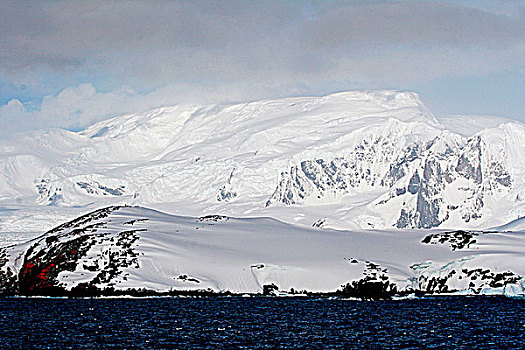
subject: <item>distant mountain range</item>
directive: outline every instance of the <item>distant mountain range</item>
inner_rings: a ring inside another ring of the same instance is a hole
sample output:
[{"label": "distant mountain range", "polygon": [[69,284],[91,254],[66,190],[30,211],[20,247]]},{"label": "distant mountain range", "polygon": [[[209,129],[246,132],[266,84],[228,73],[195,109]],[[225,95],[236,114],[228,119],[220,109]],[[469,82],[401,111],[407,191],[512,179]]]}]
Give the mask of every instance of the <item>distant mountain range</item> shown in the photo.
[{"label": "distant mountain range", "polygon": [[0,140],[0,229],[12,235],[3,242],[15,242],[18,231],[32,236],[85,211],[107,205],[143,205],[182,215],[219,214],[240,217],[268,216],[290,223],[336,229],[372,228],[376,229],[421,228],[488,228],[505,224],[525,215],[525,124],[497,118],[456,116],[443,118],[443,125],[424,106],[415,93],[393,91],[341,92],[323,97],[301,97],[228,105],[179,105],[118,117],[98,123],[81,132],[58,130],[36,131]]},{"label": "distant mountain range", "polygon": [[117,295],[262,293],[280,295],[319,293],[347,297],[388,298],[394,295],[447,293],[525,295],[523,232],[525,228],[525,125],[500,118],[455,116],[436,119],[413,93],[393,91],[343,92],[323,97],[290,98],[231,105],[179,105],[110,119],[96,124],[83,131],[47,130],[20,134],[0,142],[0,247],[0,294],[29,295]]}]

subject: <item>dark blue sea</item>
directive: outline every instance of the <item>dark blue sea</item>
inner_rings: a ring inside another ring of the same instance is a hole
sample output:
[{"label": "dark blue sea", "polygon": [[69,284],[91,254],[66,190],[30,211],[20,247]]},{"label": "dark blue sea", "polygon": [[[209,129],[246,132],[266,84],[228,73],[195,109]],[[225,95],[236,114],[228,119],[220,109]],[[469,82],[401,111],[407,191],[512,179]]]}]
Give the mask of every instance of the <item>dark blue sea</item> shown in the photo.
[{"label": "dark blue sea", "polygon": [[313,299],[217,297],[211,298],[92,299],[0,298],[0,348],[5,349],[207,349],[447,349],[525,349],[525,300],[494,297],[450,297],[366,302],[343,300]]}]

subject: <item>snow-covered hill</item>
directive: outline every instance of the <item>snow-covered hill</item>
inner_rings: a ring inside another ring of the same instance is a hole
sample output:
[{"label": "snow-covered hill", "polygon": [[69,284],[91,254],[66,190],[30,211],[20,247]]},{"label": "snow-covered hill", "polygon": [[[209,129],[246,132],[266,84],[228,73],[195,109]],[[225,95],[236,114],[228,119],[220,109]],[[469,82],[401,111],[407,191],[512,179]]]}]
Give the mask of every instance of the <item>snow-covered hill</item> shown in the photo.
[{"label": "snow-covered hill", "polygon": [[[267,216],[291,223],[341,229],[356,228],[484,228],[502,225],[525,214],[525,125],[516,122],[488,124],[459,117],[446,119],[451,126],[440,124],[422,104],[416,94],[396,91],[342,92],[324,97],[289,98],[231,105],[181,105],[118,117],[98,123],[81,132],[59,130],[37,131],[0,141],[0,231],[12,233],[4,242],[16,242],[22,231],[30,236],[78,215],[83,211],[113,204],[146,205],[179,215],[221,214],[240,217]],[[478,133],[455,133],[461,125]]]},{"label": "snow-covered hill", "polygon": [[525,217],[521,217],[504,225],[499,226],[494,228],[494,230],[501,231],[525,231]]},{"label": "snow-covered hill", "polygon": [[487,233],[472,231],[437,231],[407,230],[402,232],[384,231],[339,231],[286,224],[270,218],[241,219],[221,216],[193,217],[174,216],[139,207],[108,207],[82,216],[60,226],[31,241],[18,245],[0,249],[0,292],[27,295],[53,295],[71,292],[77,295],[141,289],[154,292],[210,290],[214,292],[259,293],[274,288],[283,293],[292,291],[335,292],[348,283],[346,292],[366,292],[367,287],[383,285],[386,291],[434,293],[525,295],[525,236],[523,232]]}]

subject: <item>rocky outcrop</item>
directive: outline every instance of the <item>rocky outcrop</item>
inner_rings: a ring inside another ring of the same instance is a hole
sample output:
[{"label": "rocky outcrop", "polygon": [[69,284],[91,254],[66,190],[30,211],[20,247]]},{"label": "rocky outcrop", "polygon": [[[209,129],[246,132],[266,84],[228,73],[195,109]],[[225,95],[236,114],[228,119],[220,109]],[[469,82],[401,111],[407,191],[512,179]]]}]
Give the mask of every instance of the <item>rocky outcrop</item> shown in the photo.
[{"label": "rocky outcrop", "polygon": [[334,198],[350,195],[352,190],[363,188],[383,188],[390,189],[387,195],[380,197],[373,205],[375,210],[384,210],[394,198],[400,198],[403,202],[390,209],[398,212],[397,220],[390,224],[398,228],[429,228],[438,227],[456,211],[465,223],[482,218],[485,204],[483,197],[509,191],[512,185],[512,179],[501,158],[496,157],[479,136],[472,137],[463,143],[457,140],[440,136],[428,142],[422,143],[416,142],[401,150],[397,149],[394,142],[380,137],[372,141],[364,141],[345,157],[328,160],[322,159],[306,160],[282,173],[276,189],[267,201],[266,206],[275,205],[279,203],[287,205],[300,204],[325,198]]}]

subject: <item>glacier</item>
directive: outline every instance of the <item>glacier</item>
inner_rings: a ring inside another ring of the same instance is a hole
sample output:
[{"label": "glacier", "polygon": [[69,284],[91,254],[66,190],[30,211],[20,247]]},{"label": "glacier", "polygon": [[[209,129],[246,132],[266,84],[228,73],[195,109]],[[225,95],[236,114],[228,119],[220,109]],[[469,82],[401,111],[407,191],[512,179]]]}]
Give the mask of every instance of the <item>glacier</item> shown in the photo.
[{"label": "glacier", "polygon": [[33,237],[88,210],[110,205],[141,205],[180,215],[195,216],[217,214],[240,217],[269,216],[284,222],[309,226],[315,224],[334,229],[413,229],[446,228],[483,229],[503,225],[525,215],[525,164],[521,159],[525,153],[525,125],[501,118],[455,116],[435,118],[415,93],[396,91],[350,91],[319,97],[298,97],[225,105],[180,105],[116,117],[95,124],[83,131],[43,130],[14,135],[0,142],[0,244],[15,243]]}]

